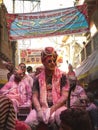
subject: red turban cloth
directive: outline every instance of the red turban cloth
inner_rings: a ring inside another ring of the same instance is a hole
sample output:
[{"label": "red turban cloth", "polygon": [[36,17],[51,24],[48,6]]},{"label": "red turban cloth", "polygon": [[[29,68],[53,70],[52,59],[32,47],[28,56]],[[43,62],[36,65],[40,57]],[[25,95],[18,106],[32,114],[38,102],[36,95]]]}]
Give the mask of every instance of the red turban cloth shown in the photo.
[{"label": "red turban cloth", "polygon": [[42,63],[44,63],[46,59],[46,58],[51,56],[56,60],[57,60],[57,56],[58,56],[56,51],[55,51],[53,47],[46,47],[41,53],[41,59]]}]

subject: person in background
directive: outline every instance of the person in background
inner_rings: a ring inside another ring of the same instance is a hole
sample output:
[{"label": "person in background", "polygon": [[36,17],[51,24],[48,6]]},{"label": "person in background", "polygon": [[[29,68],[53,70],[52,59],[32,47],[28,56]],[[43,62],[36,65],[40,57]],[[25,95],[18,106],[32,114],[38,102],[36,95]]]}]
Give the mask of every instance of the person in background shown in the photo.
[{"label": "person in background", "polygon": [[86,110],[89,112],[93,126],[92,130],[98,130],[98,107],[95,105],[94,100],[94,94],[91,92],[87,92],[87,105]]},{"label": "person in background", "polygon": [[[27,81],[29,85],[32,89],[33,83],[33,79],[31,78],[32,77],[27,74],[26,73],[26,67],[25,63],[20,63],[17,68],[20,70],[22,70],[22,82],[27,83]],[[13,81],[14,79],[14,73],[10,78],[9,82],[10,81]]]},{"label": "person in background", "polygon": [[22,70],[18,68],[18,69],[15,70],[14,75],[14,81],[10,81],[5,84],[0,90],[0,93],[7,96],[9,98],[13,101],[13,103],[16,114],[17,116],[19,106],[23,106],[23,105],[27,106],[31,106],[32,104],[31,100],[32,96],[31,87],[30,87],[28,82],[24,82],[23,78],[23,74]]},{"label": "person in background", "polygon": [[11,62],[7,62],[3,61],[3,63],[8,71],[9,71],[7,74],[7,78],[9,82],[10,77],[13,75],[15,68],[14,64]]},{"label": "person in background", "polygon": [[73,79],[73,76],[71,80],[71,77],[69,81],[70,83],[70,87],[72,87],[72,91],[70,97],[70,107],[77,107],[84,108],[85,110],[86,106],[86,102],[87,96],[85,90],[79,83],[79,82],[75,76]]},{"label": "person in background", "polygon": [[68,71],[67,75],[68,79],[72,79],[73,77],[73,80],[75,76],[76,78],[75,70],[74,72],[73,67],[70,63],[68,66]]},{"label": "person in background", "polygon": [[28,75],[32,77],[33,79],[35,75],[35,73],[33,71],[33,70],[32,66],[28,66],[27,69]]},{"label": "person in background", "polygon": [[28,82],[31,88],[33,87],[33,79],[31,78],[32,77],[27,74],[26,73],[26,65],[24,63],[20,63],[18,67],[22,70],[23,74],[23,78],[24,82]]},{"label": "person in background", "polygon": [[44,66],[38,66],[40,67],[36,67],[35,76],[36,76],[41,73],[44,68]]},{"label": "person in background", "polygon": [[33,69],[32,66],[28,66],[27,69],[28,74],[33,73]]},{"label": "person in background", "polygon": [[37,126],[40,122],[44,122],[45,124],[49,124],[49,126],[51,126],[55,124],[55,121],[58,126],[59,126],[60,122],[60,116],[61,111],[66,109],[65,103],[67,99],[68,95],[69,87],[66,76],[63,72],[59,70],[56,63],[57,57],[58,56],[56,51],[51,47],[46,47],[41,53],[41,59],[42,63],[44,66],[43,70],[41,72],[34,80],[33,88],[32,93],[32,99],[34,107],[34,108],[30,113],[25,121],[28,124],[32,127]]},{"label": "person in background", "polygon": [[58,130],[92,130],[91,127],[92,129],[91,122],[88,112],[83,109],[75,108],[76,109],[72,108],[69,108],[71,109],[67,109],[61,112],[60,118],[61,120],[60,129]]}]

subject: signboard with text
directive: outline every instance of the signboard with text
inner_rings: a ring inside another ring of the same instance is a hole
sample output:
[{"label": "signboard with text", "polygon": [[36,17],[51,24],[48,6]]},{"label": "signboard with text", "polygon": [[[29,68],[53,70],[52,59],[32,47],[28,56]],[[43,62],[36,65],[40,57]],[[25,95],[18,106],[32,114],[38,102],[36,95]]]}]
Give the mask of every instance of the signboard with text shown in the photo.
[{"label": "signboard with text", "polygon": [[30,49],[26,49],[24,50],[20,50],[20,56],[21,62],[25,63],[26,64],[41,64],[41,50],[34,50]]}]

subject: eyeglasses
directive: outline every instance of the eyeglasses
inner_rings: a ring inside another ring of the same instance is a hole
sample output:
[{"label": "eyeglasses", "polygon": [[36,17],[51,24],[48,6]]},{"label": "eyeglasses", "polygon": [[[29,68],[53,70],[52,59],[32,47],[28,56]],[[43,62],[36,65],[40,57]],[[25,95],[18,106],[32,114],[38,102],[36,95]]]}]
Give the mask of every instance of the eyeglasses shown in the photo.
[{"label": "eyeglasses", "polygon": [[25,66],[21,66],[20,65],[21,69],[25,69],[27,67]]},{"label": "eyeglasses", "polygon": [[49,60],[46,62],[51,63],[56,63],[56,62],[55,58],[54,60]]}]

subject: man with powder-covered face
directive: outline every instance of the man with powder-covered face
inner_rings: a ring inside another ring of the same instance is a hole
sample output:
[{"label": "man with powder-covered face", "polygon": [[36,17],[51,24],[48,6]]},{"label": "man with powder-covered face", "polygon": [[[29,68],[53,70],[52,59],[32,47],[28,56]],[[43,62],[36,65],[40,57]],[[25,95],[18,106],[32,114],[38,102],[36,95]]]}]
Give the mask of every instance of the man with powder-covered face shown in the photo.
[{"label": "man with powder-covered face", "polygon": [[41,53],[41,60],[44,67],[43,71],[36,77],[34,81],[32,93],[33,97],[32,99],[34,107],[34,108],[28,116],[25,122],[29,124],[32,128],[33,125],[33,127],[37,125],[41,122],[43,122],[46,124],[50,124],[50,125],[54,123],[55,121],[58,126],[59,126],[60,122],[60,118],[59,116],[61,112],[61,111],[66,109],[65,104],[66,101],[68,96],[69,86],[66,77],[66,75],[58,69],[56,62],[58,56],[56,51],[51,47],[46,47]]}]

